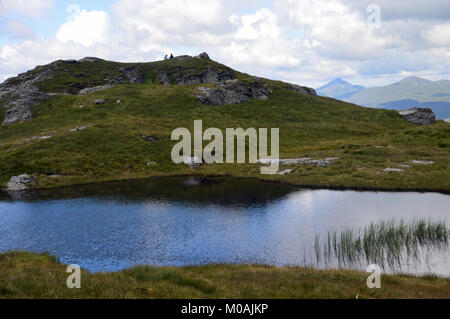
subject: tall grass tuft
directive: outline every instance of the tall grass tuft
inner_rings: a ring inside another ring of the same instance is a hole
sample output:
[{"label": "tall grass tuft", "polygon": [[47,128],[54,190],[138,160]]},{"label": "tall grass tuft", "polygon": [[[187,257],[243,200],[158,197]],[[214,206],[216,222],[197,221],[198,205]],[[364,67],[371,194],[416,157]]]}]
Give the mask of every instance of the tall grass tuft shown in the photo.
[{"label": "tall grass tuft", "polygon": [[384,268],[388,266],[392,269],[400,269],[402,262],[405,258],[419,259],[422,251],[429,250],[445,249],[450,244],[449,240],[450,230],[447,226],[445,221],[419,220],[414,219],[407,224],[403,219],[399,221],[390,220],[373,223],[361,230],[345,229],[339,233],[335,232],[328,232],[322,246],[321,245],[321,239],[318,234],[315,239],[315,250],[317,263],[323,258],[325,264],[330,263],[333,258],[338,261],[339,265],[353,265],[364,262],[369,264],[374,263]]}]

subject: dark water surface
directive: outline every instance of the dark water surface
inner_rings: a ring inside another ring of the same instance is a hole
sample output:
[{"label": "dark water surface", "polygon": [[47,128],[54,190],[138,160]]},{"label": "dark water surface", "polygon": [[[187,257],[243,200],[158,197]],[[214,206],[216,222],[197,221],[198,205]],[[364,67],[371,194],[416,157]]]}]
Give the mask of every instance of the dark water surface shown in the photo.
[{"label": "dark water surface", "polygon": [[[299,189],[283,184],[228,178],[176,178],[101,184],[23,193],[0,193],[0,251],[19,250],[38,252],[48,252],[58,257],[64,264],[77,264],[90,271],[114,271],[140,264],[176,266],[211,263],[257,263],[283,266],[314,264],[314,235],[349,228],[362,228],[373,222],[394,218],[408,220],[422,218],[446,221],[450,226],[450,196],[436,193],[392,192],[366,192]],[[440,251],[428,256],[426,263],[406,263],[402,272],[419,273],[434,273],[450,277],[449,251]]]}]

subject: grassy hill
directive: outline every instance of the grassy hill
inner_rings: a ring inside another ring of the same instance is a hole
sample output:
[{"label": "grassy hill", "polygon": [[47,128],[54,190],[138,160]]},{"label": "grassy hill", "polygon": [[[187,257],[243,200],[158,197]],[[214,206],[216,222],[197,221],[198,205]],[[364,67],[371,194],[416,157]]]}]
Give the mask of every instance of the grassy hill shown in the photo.
[{"label": "grassy hill", "polygon": [[[202,76],[211,70],[222,76],[244,81],[254,81],[253,77],[233,70],[209,59],[186,58],[155,62],[126,64],[100,60],[95,62],[60,62],[35,68],[29,74],[37,74],[51,68],[53,76],[36,84],[42,92],[60,94],[49,99],[42,99],[32,108],[32,120],[0,127],[0,187],[4,186],[12,176],[26,173],[36,177],[36,187],[49,187],[115,180],[143,178],[166,175],[199,174],[227,175],[263,178],[307,186],[394,189],[416,189],[450,191],[449,151],[450,147],[450,124],[442,122],[421,128],[404,121],[395,111],[365,108],[333,99],[299,93],[282,82],[262,79],[273,94],[266,101],[254,99],[241,104],[216,106],[202,104],[196,96],[200,86],[212,88],[212,84],[178,85],[184,81]],[[280,154],[282,158],[309,157],[316,159],[340,157],[331,167],[304,165],[289,166],[295,171],[287,175],[260,175],[259,164],[223,164],[203,165],[194,171],[184,164],[176,165],[171,160],[170,154],[174,142],[170,139],[173,128],[184,127],[193,130],[193,121],[203,119],[203,127],[232,128],[242,127],[269,128],[276,127],[280,128]],[[76,95],[82,88],[113,83],[112,88],[84,95]],[[411,165],[402,172],[383,172],[384,168]],[[414,165],[413,160],[434,161],[434,165]],[[0,106],[0,122],[5,115],[6,109]],[[104,99],[105,103],[98,105],[91,102],[95,99]],[[155,137],[152,142],[144,139],[142,135]],[[6,105],[8,96],[4,96],[0,103]],[[82,126],[89,127],[79,131],[72,129]]]}]

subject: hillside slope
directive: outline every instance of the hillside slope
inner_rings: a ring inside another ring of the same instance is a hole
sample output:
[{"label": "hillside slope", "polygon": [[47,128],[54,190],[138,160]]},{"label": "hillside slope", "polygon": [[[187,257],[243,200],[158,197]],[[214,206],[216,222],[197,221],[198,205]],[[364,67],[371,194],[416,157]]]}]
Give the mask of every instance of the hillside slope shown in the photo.
[{"label": "hillside slope", "polygon": [[[175,60],[128,64],[105,61],[91,58],[78,61],[58,61],[48,66],[39,67],[21,76],[6,81],[0,88],[1,120],[4,125],[0,127],[0,187],[5,186],[12,176],[27,174],[34,177],[33,187],[49,187],[166,175],[199,174],[230,175],[244,177],[255,177],[317,187],[346,187],[390,189],[396,188],[450,191],[449,149],[450,127],[448,123],[439,122],[428,127],[418,127],[405,121],[394,111],[364,108],[329,98],[315,96],[314,90],[281,82],[257,78],[238,72],[207,58],[182,57]],[[193,170],[185,164],[176,165],[171,160],[171,132],[178,127],[187,127],[192,133],[194,120],[203,120],[203,127],[232,128],[280,128],[280,154],[282,158],[308,157],[312,159],[339,158],[330,166],[299,164],[286,166],[293,171],[285,175],[260,175],[259,164],[205,164]],[[433,165],[414,164],[414,160],[432,161]],[[397,168],[398,172],[385,172],[384,168]]]}]

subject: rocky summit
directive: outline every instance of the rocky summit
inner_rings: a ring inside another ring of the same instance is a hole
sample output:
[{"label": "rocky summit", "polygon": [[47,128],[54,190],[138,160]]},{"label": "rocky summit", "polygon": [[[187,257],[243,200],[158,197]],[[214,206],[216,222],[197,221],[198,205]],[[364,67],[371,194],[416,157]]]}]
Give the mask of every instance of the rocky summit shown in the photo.
[{"label": "rocky summit", "polygon": [[[33,109],[41,100],[60,95],[84,95],[112,88],[117,85],[124,84],[131,84],[154,83],[164,85],[187,85],[210,84],[214,87],[201,87],[198,97],[202,103],[216,105],[236,104],[245,102],[252,98],[264,100],[268,99],[271,93],[262,79],[249,82],[241,80],[242,74],[212,60],[207,53],[204,52],[194,57],[183,55],[170,60],[145,63],[125,63],[113,62],[89,56],[79,60],[59,60],[43,66],[39,66],[32,70],[9,79],[0,85],[0,105],[6,109],[2,124],[3,126],[30,120],[33,116]],[[313,89],[287,83],[287,87],[302,93],[316,95]]]}]

